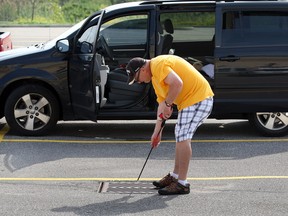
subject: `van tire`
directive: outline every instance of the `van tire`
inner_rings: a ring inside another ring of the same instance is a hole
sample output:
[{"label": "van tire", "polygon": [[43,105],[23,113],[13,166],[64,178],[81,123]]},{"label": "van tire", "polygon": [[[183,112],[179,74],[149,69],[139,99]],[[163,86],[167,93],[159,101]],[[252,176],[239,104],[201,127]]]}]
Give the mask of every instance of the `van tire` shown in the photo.
[{"label": "van tire", "polygon": [[256,112],[258,113],[251,114],[249,118],[249,121],[254,128],[256,128],[257,131],[264,136],[277,137],[284,136],[288,134],[288,112]]},{"label": "van tire", "polygon": [[21,135],[30,136],[35,136],[44,135],[55,126],[59,118],[59,105],[58,101],[52,92],[40,85],[25,85],[15,89],[8,97],[6,102],[4,111],[6,120],[12,131],[14,131]]}]

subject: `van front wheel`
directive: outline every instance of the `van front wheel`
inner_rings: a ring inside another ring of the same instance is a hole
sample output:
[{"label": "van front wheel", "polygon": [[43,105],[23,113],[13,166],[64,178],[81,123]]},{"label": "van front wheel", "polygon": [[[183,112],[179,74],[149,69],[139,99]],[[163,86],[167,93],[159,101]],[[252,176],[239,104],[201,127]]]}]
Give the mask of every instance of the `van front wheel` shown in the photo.
[{"label": "van front wheel", "polygon": [[262,135],[267,136],[276,137],[280,136],[284,136],[288,134],[288,112],[259,112],[257,113],[251,114],[249,120],[250,122]]},{"label": "van front wheel", "polygon": [[5,115],[7,122],[11,129],[15,131],[19,135],[33,136],[37,136],[46,134],[49,130],[53,128],[57,122],[59,117],[59,105],[57,100],[55,96],[47,89],[39,85],[30,84],[15,89],[9,96],[5,105]]}]

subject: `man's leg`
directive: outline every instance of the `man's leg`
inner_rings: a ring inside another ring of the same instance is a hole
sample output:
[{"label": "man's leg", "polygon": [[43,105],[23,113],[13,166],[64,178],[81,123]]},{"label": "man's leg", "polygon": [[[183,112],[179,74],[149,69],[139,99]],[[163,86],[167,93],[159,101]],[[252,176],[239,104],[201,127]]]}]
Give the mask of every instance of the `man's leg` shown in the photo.
[{"label": "man's leg", "polygon": [[187,178],[187,176],[189,165],[192,155],[191,140],[184,140],[186,141],[177,142],[176,145],[175,162],[174,169],[173,173],[178,174],[178,180],[183,180],[184,182]]},{"label": "man's leg", "polygon": [[190,145],[191,140],[184,140],[186,141],[176,142],[175,157],[175,165],[173,173],[175,174],[179,174],[178,179],[173,181],[167,186],[166,187],[159,190],[158,193],[161,195],[185,194],[190,194],[190,185],[187,181],[187,176],[190,160],[192,155],[192,151],[191,144]]},{"label": "man's leg", "polygon": [[178,182],[176,181],[171,182],[171,184],[159,190],[158,193],[161,195],[184,194],[190,193],[190,185],[187,181],[187,177],[189,165],[192,155],[191,140],[196,130],[203,122],[207,118],[211,111],[213,103],[213,98],[208,98],[208,99],[186,108],[182,110],[178,113],[178,121],[175,128],[176,145],[175,152],[175,160],[174,169],[172,174],[178,175]]},{"label": "man's leg", "polygon": [[186,108],[179,112],[177,124],[175,129],[175,133],[177,142],[176,143],[175,160],[174,169],[173,173],[178,174],[178,180],[186,180],[190,161],[192,154],[191,139],[196,131],[196,130],[203,122],[209,115],[212,109],[213,102],[213,98],[209,98],[205,100],[190,107]]}]

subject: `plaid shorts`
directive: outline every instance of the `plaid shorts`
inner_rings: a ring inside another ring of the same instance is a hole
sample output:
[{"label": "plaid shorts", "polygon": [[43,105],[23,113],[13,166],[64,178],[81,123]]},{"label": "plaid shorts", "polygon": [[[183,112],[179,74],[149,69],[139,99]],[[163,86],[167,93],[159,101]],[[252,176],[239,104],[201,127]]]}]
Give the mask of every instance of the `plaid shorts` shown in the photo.
[{"label": "plaid shorts", "polygon": [[191,140],[196,130],[210,114],[212,110],[213,104],[213,97],[210,97],[198,103],[183,109],[178,114],[178,118],[177,123],[175,129],[175,134],[176,142],[179,142],[187,140]]}]

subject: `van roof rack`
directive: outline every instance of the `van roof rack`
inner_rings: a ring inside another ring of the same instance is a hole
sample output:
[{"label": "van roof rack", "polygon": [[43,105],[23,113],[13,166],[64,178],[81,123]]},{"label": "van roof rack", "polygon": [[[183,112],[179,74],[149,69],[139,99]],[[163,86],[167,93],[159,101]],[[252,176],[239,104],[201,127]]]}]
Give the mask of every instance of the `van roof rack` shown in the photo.
[{"label": "van roof rack", "polygon": [[214,0],[217,2],[254,2],[259,1],[264,2],[271,1],[275,2],[280,1],[288,1],[286,0],[245,0],[247,1],[243,0]]},{"label": "van roof rack", "polygon": [[271,1],[275,2],[280,1],[288,1],[288,0],[146,0],[141,3],[142,4],[149,4],[158,3],[162,4],[160,3],[171,2],[176,2],[174,3],[181,2],[188,2],[186,1],[192,2],[190,1],[199,2],[243,2],[243,1],[247,2],[251,1],[252,2],[259,1],[264,2]]},{"label": "van roof rack", "polygon": [[140,3],[141,5],[158,4],[172,3],[189,2],[198,2],[217,3],[221,3],[242,2],[288,2],[288,0],[145,0]]}]

